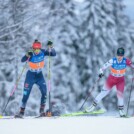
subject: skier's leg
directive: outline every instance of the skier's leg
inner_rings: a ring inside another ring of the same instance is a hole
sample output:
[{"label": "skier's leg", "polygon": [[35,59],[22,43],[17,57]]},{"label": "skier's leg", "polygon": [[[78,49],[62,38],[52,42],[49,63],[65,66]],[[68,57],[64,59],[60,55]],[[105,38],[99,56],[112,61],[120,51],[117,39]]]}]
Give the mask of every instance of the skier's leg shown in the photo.
[{"label": "skier's leg", "polygon": [[106,87],[106,85],[104,85],[102,90],[101,91],[97,96],[94,101],[97,105],[104,97],[108,95],[111,90]]},{"label": "skier's leg", "polygon": [[86,112],[90,112],[94,110],[97,105],[104,97],[108,95],[114,85],[114,82],[111,78],[111,76],[109,76],[106,81],[104,85],[102,90],[101,91],[94,100],[92,104],[89,108],[86,109]]},{"label": "skier's leg", "polygon": [[102,90],[101,91],[94,100],[92,104],[89,108],[86,109],[86,112],[90,112],[94,110],[97,105],[103,98],[109,94],[110,90],[111,89],[108,89],[107,90],[106,85],[104,85]]},{"label": "skier's leg", "polygon": [[125,81],[124,76],[122,79],[121,77],[120,83],[119,81],[116,85],[117,91],[118,105],[119,113],[121,117],[125,116],[124,107],[124,91]]},{"label": "skier's leg", "polygon": [[34,78],[32,72],[28,71],[26,77],[24,85],[23,96],[21,104],[20,113],[22,113],[24,116],[24,112],[25,110],[26,104],[28,100],[32,87],[34,83]]},{"label": "skier's leg", "polygon": [[104,85],[102,90],[101,91],[95,99],[94,102],[97,104],[105,97],[109,94],[112,88],[115,84],[114,80],[112,79],[111,74],[106,81]]},{"label": "skier's leg", "polygon": [[46,102],[47,94],[47,89],[45,80],[42,73],[39,75],[41,75],[36,83],[38,85],[41,92],[41,96],[40,109],[40,113],[44,113],[45,106]]}]

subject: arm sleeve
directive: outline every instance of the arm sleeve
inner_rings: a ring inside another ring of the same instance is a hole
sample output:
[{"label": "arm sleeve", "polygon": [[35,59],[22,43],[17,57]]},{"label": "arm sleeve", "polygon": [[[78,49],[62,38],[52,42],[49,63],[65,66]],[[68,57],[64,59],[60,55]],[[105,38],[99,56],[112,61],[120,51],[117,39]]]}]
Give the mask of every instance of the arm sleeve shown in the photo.
[{"label": "arm sleeve", "polygon": [[50,56],[48,55],[52,56],[56,56],[56,52],[54,48],[52,48],[49,52],[48,48],[46,51],[45,49],[43,50],[45,55],[46,56]]},{"label": "arm sleeve", "polygon": [[127,59],[126,62],[127,66],[129,66],[134,69],[134,63],[133,65],[130,59]]},{"label": "arm sleeve", "polygon": [[22,57],[21,62],[24,62],[28,60],[28,57],[26,55]]},{"label": "arm sleeve", "polygon": [[113,64],[113,59],[111,59],[107,62],[100,68],[99,73],[103,73],[104,70],[109,67]]}]

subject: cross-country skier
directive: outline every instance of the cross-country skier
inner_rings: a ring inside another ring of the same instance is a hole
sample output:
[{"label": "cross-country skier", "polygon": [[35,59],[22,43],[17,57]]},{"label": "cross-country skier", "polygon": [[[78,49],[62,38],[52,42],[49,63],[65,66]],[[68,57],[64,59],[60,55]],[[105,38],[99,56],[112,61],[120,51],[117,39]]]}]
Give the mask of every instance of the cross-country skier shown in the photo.
[{"label": "cross-country skier", "polygon": [[132,63],[129,59],[124,57],[125,50],[122,47],[117,49],[117,57],[115,57],[111,59],[102,66],[102,68],[100,68],[99,73],[99,75],[100,79],[103,75],[103,71],[107,68],[110,67],[111,72],[106,81],[101,91],[98,95],[94,100],[91,106],[86,109],[85,112],[90,112],[94,110],[97,105],[104,97],[108,95],[111,90],[113,86],[116,86],[117,91],[118,105],[118,106],[120,117],[122,117],[126,116],[124,110],[124,103],[123,99],[124,92],[125,80],[124,76],[126,71],[126,67],[129,66],[134,69],[134,65]]},{"label": "cross-country skier", "polygon": [[47,92],[46,84],[45,80],[43,76],[42,70],[44,67],[44,57],[47,56],[56,56],[56,54],[55,49],[54,49],[51,41],[48,41],[48,49],[42,49],[42,44],[37,40],[36,39],[32,46],[32,50],[28,51],[24,57],[22,57],[21,61],[24,62],[26,62],[28,59],[29,70],[27,72],[25,81],[24,86],[23,96],[19,113],[15,116],[17,117],[21,117],[23,116],[25,111],[26,105],[27,102],[32,88],[34,84],[37,84],[41,93],[40,110],[40,114],[44,114],[46,100]]}]

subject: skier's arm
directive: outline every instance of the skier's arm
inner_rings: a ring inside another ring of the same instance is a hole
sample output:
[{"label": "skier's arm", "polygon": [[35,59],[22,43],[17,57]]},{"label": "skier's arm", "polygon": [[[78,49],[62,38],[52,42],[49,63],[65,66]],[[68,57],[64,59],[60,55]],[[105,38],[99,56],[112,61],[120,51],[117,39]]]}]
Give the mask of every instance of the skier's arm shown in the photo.
[{"label": "skier's arm", "polygon": [[133,65],[130,59],[127,59],[126,62],[127,66],[130,66],[133,70],[134,68],[134,63]]},{"label": "skier's arm", "polygon": [[22,57],[21,62],[25,62],[33,55],[33,51],[31,50],[29,50],[26,54],[26,55]]},{"label": "skier's arm", "polygon": [[45,55],[46,56],[50,56],[48,55],[52,56],[56,56],[56,52],[54,48],[50,48],[46,50],[45,49],[43,50]]},{"label": "skier's arm", "polygon": [[99,74],[103,74],[104,70],[111,66],[113,63],[113,59],[111,59],[107,62],[100,68],[99,73]]},{"label": "skier's arm", "polygon": [[21,62],[24,62],[28,60],[28,57],[26,55],[22,57]]}]

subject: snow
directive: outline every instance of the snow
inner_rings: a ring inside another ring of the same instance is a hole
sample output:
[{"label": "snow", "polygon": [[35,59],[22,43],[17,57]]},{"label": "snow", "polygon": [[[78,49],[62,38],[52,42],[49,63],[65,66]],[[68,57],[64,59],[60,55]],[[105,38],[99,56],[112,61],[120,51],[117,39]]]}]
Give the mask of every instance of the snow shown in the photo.
[{"label": "snow", "polygon": [[94,134],[133,134],[134,132],[134,118],[124,118],[108,117],[110,116],[106,117],[100,116],[102,117],[64,117],[36,119],[12,119],[6,120],[8,119],[2,120],[1,118],[0,123],[0,134],[43,134],[43,133],[48,134],[89,134],[87,133]]}]

